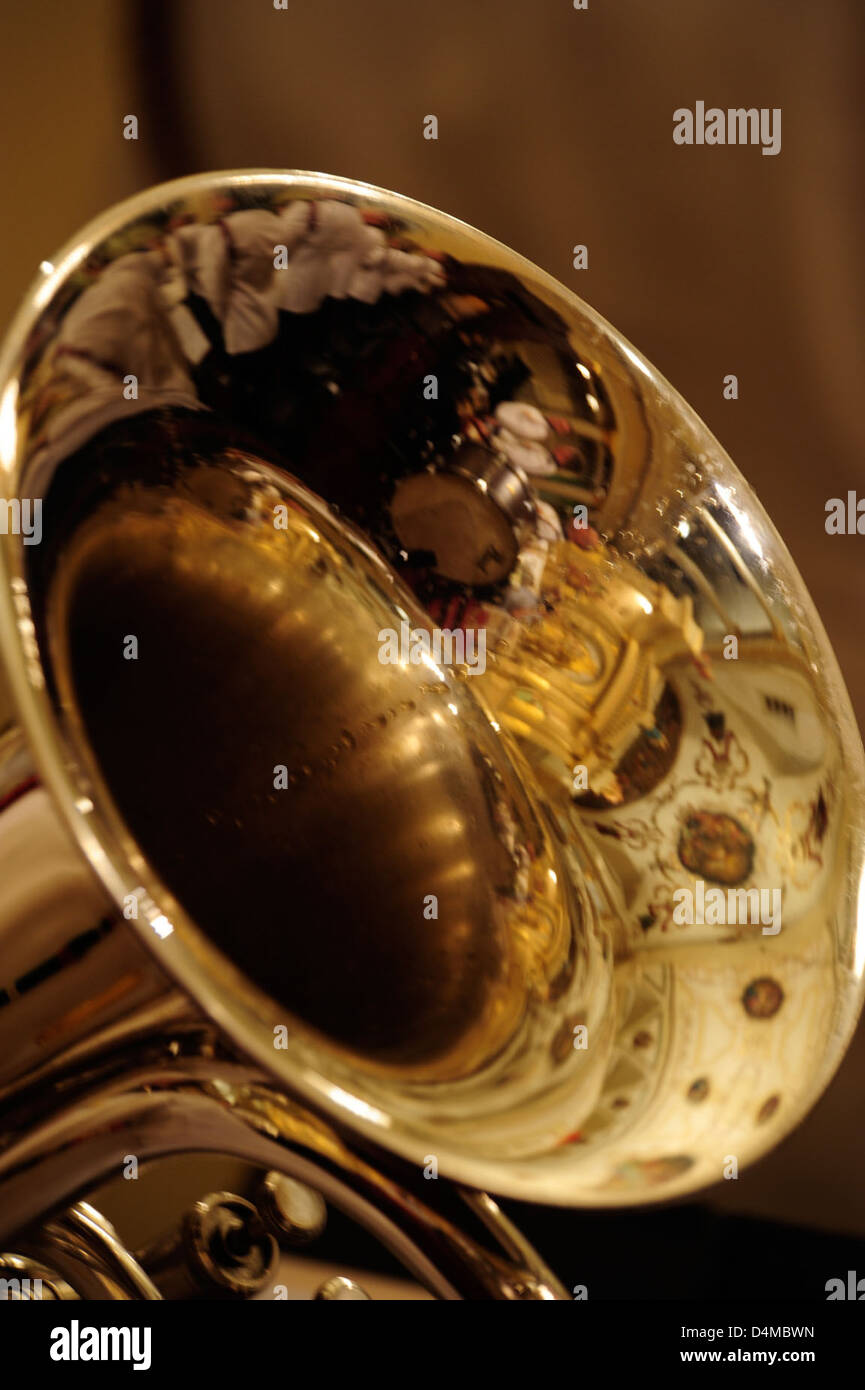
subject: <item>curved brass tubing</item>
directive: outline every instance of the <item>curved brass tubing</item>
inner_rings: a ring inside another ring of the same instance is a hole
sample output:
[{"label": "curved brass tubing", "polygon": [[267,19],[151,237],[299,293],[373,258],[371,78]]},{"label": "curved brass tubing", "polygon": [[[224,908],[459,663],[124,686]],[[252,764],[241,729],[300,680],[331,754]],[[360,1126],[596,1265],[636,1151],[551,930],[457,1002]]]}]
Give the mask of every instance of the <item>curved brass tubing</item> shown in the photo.
[{"label": "curved brass tubing", "polygon": [[[106,1261],[105,1246],[116,1244],[92,1210],[65,1209],[77,1196],[117,1172],[127,1152],[144,1162],[171,1154],[216,1152],[282,1172],[308,1185],[379,1238],[420,1282],[441,1298],[526,1300],[568,1298],[561,1284],[487,1194],[464,1192],[463,1197],[498,1241],[501,1253],[486,1248],[432,1209],[427,1200],[429,1186],[409,1165],[391,1164],[387,1173],[353,1148],[331,1127],[268,1085],[265,1078],[243,1066],[187,1057],[170,1068],[139,1070],[130,1055],[118,1080],[82,1090],[69,1105],[15,1139],[0,1157],[0,1242],[19,1235],[16,1248],[46,1256],[78,1286],[82,1278],[82,1247],[90,1252],[91,1279],[84,1289],[105,1289],[107,1279],[127,1289],[125,1296],[158,1297],[148,1277],[124,1261]],[[41,1222],[47,1209],[60,1215],[20,1239],[22,1227]]]}]

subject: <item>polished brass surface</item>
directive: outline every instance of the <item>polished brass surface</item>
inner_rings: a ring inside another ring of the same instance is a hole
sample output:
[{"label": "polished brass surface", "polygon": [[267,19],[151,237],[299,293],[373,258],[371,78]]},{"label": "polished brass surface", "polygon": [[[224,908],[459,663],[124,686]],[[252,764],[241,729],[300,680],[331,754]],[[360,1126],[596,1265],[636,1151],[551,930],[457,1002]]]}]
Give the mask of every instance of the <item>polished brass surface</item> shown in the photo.
[{"label": "polished brass surface", "polygon": [[[34,1145],[47,1166],[51,1149],[55,1078],[78,1073],[77,1057],[133,1047],[149,1066],[173,1027],[191,1050],[217,1045],[342,1135],[469,1185],[533,1200],[602,1207],[667,1199],[719,1180],[731,1159],[747,1164],[787,1134],[830,1081],[862,1003],[863,751],[832,651],[785,548],[740,474],[674,390],[594,312],[512,251],[437,212],[380,190],[318,175],[263,172],[183,179],[113,210],[56,257],[12,327],[0,366],[0,493],[43,500],[43,541],[0,535],[0,639],[9,693],[0,748],[0,858],[17,886],[0,909],[2,1096],[14,1137],[4,1175],[14,1185]],[[484,642],[482,662],[439,659],[434,643],[442,629]],[[35,834],[52,835],[54,878],[39,878]],[[383,661],[384,633],[420,638]],[[503,1293],[553,1287],[542,1269]],[[500,1277],[471,1255],[472,1279]]]},{"label": "polished brass surface", "polygon": [[[528,987],[582,1004],[585,984],[583,925],[558,852],[492,727],[466,688],[436,666],[381,665],[377,633],[400,622],[401,595],[387,570],[292,490],[285,530],[235,517],[250,485],[225,486],[238,472],[251,473],[247,456],[216,469],[194,468],[156,496],[128,485],[78,529],[60,564],[47,627],[57,638],[58,683],[65,706],[78,709],[101,771],[142,850],[178,899],[249,978],[295,1015],[337,1041],[381,1061],[421,1065],[435,1079],[469,1073],[494,1056],[523,1023]],[[120,630],[138,635],[138,660],[117,660]],[[535,887],[531,902],[517,884],[529,856]],[[425,895],[437,898],[438,920],[423,917]]]}]

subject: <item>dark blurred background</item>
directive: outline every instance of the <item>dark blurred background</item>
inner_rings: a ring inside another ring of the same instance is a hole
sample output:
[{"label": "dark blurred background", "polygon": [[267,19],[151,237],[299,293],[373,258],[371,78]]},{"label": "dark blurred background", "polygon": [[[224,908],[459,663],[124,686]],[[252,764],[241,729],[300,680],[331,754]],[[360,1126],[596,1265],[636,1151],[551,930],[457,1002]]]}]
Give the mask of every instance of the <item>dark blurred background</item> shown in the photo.
[{"label": "dark blurred background", "polygon": [[[858,0],[594,0],[581,12],[568,0],[322,0],[277,11],[270,0],[52,0],[31,0],[0,13],[3,220],[0,325],[7,320],[42,260],[97,212],[151,183],[200,170],[249,166],[311,169],[367,180],[440,207],[514,247],[575,290],[636,344],[696,408],[754,486],[793,553],[836,648],[861,724],[865,713],[865,653],[860,634],[865,582],[865,538],[825,535],[825,500],[865,486],[865,278],[861,272],[865,133],[861,114],[865,9]],[[590,1296],[822,1296],[826,1279],[865,1266],[865,1133],[862,1101],[865,1037],[861,1028],[839,1075],[807,1121],[771,1156],[695,1204],[627,1213],[519,1213],[569,1283],[589,1283]],[[672,143],[673,110],[701,100],[709,105],[782,108],[782,150],[770,158],[754,147],[681,147]],[[141,1219],[161,1186],[156,1176],[134,1186]],[[194,1176],[180,1168],[173,1191],[200,1195]],[[122,139],[123,116],[138,115],[139,140]],[[723,376],[738,375],[739,400],[723,400]],[[589,269],[572,269],[574,244],[588,246]],[[423,119],[438,116],[439,140],[423,139]]]}]

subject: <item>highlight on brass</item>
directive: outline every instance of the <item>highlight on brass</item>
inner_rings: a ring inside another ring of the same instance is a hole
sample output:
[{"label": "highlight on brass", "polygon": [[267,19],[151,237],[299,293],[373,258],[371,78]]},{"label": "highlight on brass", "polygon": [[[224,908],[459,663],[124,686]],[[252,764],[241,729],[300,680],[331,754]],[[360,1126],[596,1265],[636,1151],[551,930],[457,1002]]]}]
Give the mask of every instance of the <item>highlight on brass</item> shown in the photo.
[{"label": "highlight on brass", "polygon": [[[784,545],[740,474],[684,401],[614,329],[548,276],[484,234],[391,192],[322,175],[268,171],[210,174],[156,188],[105,214],[48,263],[8,335],[0,367],[0,492],[34,522],[0,535],[0,1241],[4,1270],[37,1271],[57,1296],[249,1296],[272,1274],[276,1245],[314,1241],[334,1205],[389,1242],[413,1276],[441,1297],[569,1297],[488,1194],[577,1207],[638,1205],[695,1191],[754,1161],[790,1132],[831,1080],[862,1005],[863,751],[832,651]],[[196,1149],[242,1158],[268,1174],[258,1200],[214,1192],[153,1249],[131,1252],[85,1197],[130,1160],[153,1165],[194,1132]],[[366,1298],[352,1278],[324,1280],[319,1298]]]}]

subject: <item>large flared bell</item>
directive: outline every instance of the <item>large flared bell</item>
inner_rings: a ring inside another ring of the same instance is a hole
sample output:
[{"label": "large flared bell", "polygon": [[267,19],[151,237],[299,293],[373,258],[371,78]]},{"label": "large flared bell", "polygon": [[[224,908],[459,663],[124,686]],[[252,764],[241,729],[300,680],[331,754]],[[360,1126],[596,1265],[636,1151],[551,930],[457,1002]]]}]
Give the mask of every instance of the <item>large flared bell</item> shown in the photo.
[{"label": "large flared bell", "polygon": [[[408,199],[324,176],[244,173],[182,181],[113,210],[60,257],[12,332],[0,372],[0,444],[8,494],[39,503],[40,534],[1,537],[0,629],[12,728],[0,779],[0,859],[21,887],[0,921],[9,984],[1,994],[2,1098],[18,1104],[109,1037],[147,1036],[146,1009],[166,1011],[169,984],[226,1048],[324,1120],[415,1165],[517,1197],[604,1206],[668,1198],[719,1180],[730,1155],[750,1162],[787,1134],[831,1078],[861,1005],[862,750],[832,653],[786,550],[745,482],[688,407],[633,348],[568,291],[492,240]],[[74,893],[38,883],[30,849],[37,833],[75,841],[54,859]],[[22,938],[22,913],[43,927]]]}]

